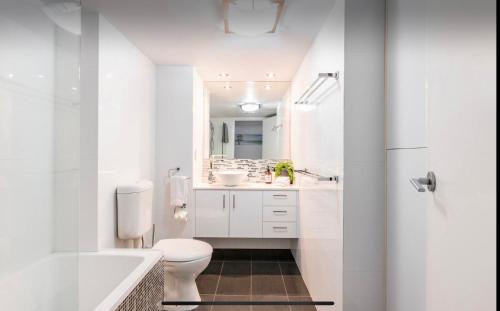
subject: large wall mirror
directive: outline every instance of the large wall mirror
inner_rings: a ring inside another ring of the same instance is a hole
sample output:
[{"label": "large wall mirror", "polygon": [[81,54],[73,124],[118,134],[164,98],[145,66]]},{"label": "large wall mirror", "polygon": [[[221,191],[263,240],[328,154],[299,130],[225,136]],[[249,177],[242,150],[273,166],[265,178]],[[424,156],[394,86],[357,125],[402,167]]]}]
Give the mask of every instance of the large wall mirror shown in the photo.
[{"label": "large wall mirror", "polygon": [[287,94],[290,82],[218,82],[206,82],[206,86],[209,92],[210,107],[209,128],[209,150],[208,154],[213,157],[220,157],[230,159],[284,159],[290,157],[289,136],[289,114]]}]

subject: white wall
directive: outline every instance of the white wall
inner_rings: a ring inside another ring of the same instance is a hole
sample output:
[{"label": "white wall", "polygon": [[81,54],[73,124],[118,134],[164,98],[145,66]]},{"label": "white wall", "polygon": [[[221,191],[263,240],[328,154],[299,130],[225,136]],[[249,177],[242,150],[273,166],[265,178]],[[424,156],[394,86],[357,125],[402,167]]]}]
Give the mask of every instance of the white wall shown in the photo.
[{"label": "white wall", "polygon": [[206,142],[204,126],[206,125],[207,118],[209,114],[209,104],[208,89],[205,87],[204,82],[199,74],[194,69],[193,80],[193,177],[194,182],[202,180],[203,170],[203,160],[205,159],[204,154]]},{"label": "white wall", "polygon": [[100,248],[110,248],[123,245],[123,241],[119,241],[117,235],[116,198],[116,187],[125,184],[134,183],[138,180],[143,179],[154,180],[155,114],[155,65],[146,57],[106,20],[101,16],[99,20],[99,87],[98,180],[98,236]]},{"label": "white wall", "polygon": [[[79,159],[79,136],[80,98],[79,65],[80,37],[56,26],[43,11],[43,2],[36,0],[0,0],[0,310],[48,309],[56,305],[73,310],[78,309],[78,273],[76,256],[65,257],[65,267],[55,266],[47,271],[33,271],[32,267],[39,269],[39,263],[54,252],[78,252],[78,212],[80,164]],[[35,290],[37,282],[43,284],[45,293],[54,293],[51,297],[40,295]],[[63,283],[53,284],[58,275],[64,276]],[[31,281],[36,276],[36,282]]]},{"label": "white wall", "polygon": [[386,47],[387,63],[387,93],[386,97],[387,139],[387,311],[414,311],[425,310],[426,300],[426,242],[428,231],[426,220],[426,195],[416,192],[408,180],[413,177],[422,176],[426,173],[427,140],[426,129],[426,24],[425,1],[399,0],[388,0],[387,5],[387,43]]},{"label": "white wall", "polygon": [[157,66],[157,81],[156,142],[156,167],[154,213],[154,221],[156,225],[156,239],[181,237],[192,238],[194,234],[194,209],[191,201],[188,205],[189,220],[187,224],[173,220],[173,209],[170,205],[169,184],[168,178],[169,170],[180,166],[180,175],[193,176],[193,159],[194,151],[193,132],[194,128],[193,119],[193,104],[195,93],[194,86],[200,84],[194,82],[196,73],[192,66]]},{"label": "white wall", "polygon": [[84,7],[82,11],[81,67],[81,102],[82,100],[80,119],[80,165],[81,169],[80,180],[80,202],[78,219],[79,241],[79,247],[80,251],[98,251],[98,207],[97,203],[98,199],[97,191],[98,177],[98,88],[99,81],[98,76],[99,71],[98,64],[99,22],[99,18],[98,14]]},{"label": "white wall", "polygon": [[[320,102],[313,105],[301,106],[291,104],[291,156],[296,168],[302,169],[306,168],[316,173],[329,176],[343,175],[343,110],[344,42],[344,0],[339,0],[301,65],[292,82],[288,103],[296,101],[317,77],[319,73],[340,71],[341,77],[340,82],[327,81],[328,95]],[[343,235],[342,212],[342,185],[318,184],[313,179],[299,175],[297,181],[301,186],[299,215],[300,237],[294,251],[296,259],[309,290],[314,300],[335,300],[335,310],[342,310],[342,268],[343,262],[342,251]],[[323,310],[333,310],[329,307]]]},{"label": "white wall", "polygon": [[345,143],[344,216],[344,311],[360,310],[385,311],[386,263],[386,215],[385,192],[385,0],[350,0],[346,2],[345,25],[345,132],[344,139]]},{"label": "white wall", "polygon": [[[77,226],[79,174],[78,145],[79,94],[78,69],[79,36],[67,37],[42,11],[42,2],[33,0],[0,1],[0,280],[55,251],[73,251],[77,249]],[[65,216],[70,227],[59,222]],[[66,235],[66,239],[60,239],[58,235]],[[65,190],[65,196],[58,195]]]},{"label": "white wall", "polygon": [[56,251],[77,251],[79,246],[78,224],[80,181],[80,96],[81,87],[79,77],[80,61],[80,35],[70,32],[58,27],[55,33],[56,40],[55,67],[55,86],[57,101],[55,112],[54,145],[55,167],[56,172],[55,177],[54,201],[55,213],[55,231],[54,235]]}]

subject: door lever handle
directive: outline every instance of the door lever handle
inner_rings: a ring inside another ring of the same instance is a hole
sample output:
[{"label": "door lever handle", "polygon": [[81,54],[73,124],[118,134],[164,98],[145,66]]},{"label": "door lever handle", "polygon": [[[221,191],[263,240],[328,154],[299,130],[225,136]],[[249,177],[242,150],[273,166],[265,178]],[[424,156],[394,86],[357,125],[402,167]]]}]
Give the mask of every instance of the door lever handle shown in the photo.
[{"label": "door lever handle", "polygon": [[411,183],[415,188],[418,192],[425,192],[426,190],[424,186],[427,186],[427,188],[430,192],[434,192],[436,189],[436,178],[434,172],[430,171],[432,172],[428,172],[427,177],[421,178],[411,178],[410,181]]}]

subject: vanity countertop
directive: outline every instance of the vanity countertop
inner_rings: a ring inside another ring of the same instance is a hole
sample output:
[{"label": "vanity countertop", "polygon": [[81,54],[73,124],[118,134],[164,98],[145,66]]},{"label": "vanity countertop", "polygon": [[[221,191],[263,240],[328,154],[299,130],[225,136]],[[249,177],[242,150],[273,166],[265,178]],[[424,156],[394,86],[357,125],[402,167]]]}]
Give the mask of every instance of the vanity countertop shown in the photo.
[{"label": "vanity countertop", "polygon": [[237,186],[225,186],[219,183],[215,183],[211,184],[207,183],[197,183],[193,185],[193,190],[263,190],[286,191],[296,191],[300,189],[297,185],[281,186],[276,184],[272,184],[258,183],[246,182],[248,183],[243,183]]}]

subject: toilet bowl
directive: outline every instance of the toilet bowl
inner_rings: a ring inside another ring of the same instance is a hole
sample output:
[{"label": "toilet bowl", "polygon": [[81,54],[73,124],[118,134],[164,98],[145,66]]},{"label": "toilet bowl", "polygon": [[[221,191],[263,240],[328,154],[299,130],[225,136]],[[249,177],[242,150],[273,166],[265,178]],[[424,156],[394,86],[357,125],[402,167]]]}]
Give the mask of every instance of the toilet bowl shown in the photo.
[{"label": "toilet bowl", "polygon": [[[165,301],[201,301],[201,299],[195,281],[198,276],[208,265],[211,259],[213,249],[208,243],[196,240],[186,239],[164,239],[155,244],[153,248],[162,251],[165,270]],[[198,306],[196,304],[191,306],[165,306],[164,310],[176,311],[193,310]]]}]

